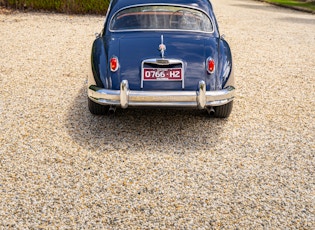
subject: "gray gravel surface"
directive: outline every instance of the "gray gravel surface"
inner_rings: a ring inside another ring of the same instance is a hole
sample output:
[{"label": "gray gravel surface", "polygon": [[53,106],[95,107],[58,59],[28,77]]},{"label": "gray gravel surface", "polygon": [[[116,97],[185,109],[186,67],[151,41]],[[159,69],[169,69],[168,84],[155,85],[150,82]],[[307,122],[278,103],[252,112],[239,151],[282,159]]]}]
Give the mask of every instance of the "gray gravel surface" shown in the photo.
[{"label": "gray gravel surface", "polygon": [[314,229],[315,223],[314,201],[315,143],[314,99],[315,55],[315,15],[279,8],[260,2],[244,0],[213,0],[221,32],[227,35],[233,51],[238,91],[232,114],[228,119],[214,119],[199,111],[146,109],[118,110],[115,117],[102,117],[90,115],[87,108],[86,79],[89,72],[89,56],[94,33],[100,31],[105,17],[93,16],[75,16],[40,13],[20,13],[0,14],[0,214],[0,229],[161,229]]}]

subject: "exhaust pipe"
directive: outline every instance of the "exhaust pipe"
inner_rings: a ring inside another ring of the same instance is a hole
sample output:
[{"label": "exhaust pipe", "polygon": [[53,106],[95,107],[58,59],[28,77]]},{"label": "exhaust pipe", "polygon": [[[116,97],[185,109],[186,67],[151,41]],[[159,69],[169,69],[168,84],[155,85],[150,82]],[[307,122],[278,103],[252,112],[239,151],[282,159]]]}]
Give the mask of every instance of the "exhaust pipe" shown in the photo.
[{"label": "exhaust pipe", "polygon": [[109,116],[114,116],[116,111],[116,107],[112,106],[111,105],[108,111]]},{"label": "exhaust pipe", "polygon": [[215,111],[213,107],[207,107],[207,111],[210,116],[213,116],[215,113]]}]

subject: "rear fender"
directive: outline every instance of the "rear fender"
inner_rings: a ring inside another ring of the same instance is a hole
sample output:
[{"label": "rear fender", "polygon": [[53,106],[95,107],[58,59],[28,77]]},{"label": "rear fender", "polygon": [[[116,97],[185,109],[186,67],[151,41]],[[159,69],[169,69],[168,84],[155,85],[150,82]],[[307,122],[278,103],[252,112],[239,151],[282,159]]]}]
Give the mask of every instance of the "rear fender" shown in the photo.
[{"label": "rear fender", "polygon": [[94,40],[92,47],[91,60],[91,65],[92,73],[88,80],[89,82],[89,86],[91,85],[95,85],[102,88],[109,88],[108,74],[107,71],[108,71],[107,64],[107,57],[105,54],[104,45],[102,37],[99,37]]},{"label": "rear fender", "polygon": [[217,87],[221,89],[226,87],[229,86],[233,86],[234,88],[234,81],[233,66],[232,55],[231,50],[229,44],[225,41],[223,37],[220,37],[219,54],[219,79]]}]

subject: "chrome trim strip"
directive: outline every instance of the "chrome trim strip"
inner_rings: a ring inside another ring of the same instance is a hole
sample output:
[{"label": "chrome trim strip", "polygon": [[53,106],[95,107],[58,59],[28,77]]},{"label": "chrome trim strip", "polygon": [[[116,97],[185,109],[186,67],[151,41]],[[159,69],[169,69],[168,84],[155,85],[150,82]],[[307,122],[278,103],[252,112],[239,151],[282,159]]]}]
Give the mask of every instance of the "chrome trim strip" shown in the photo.
[{"label": "chrome trim strip", "polygon": [[206,91],[206,85],[204,81],[199,81],[199,89],[196,91],[134,91],[129,89],[129,85],[127,80],[123,80],[120,86],[120,90],[113,90],[100,88],[94,85],[91,85],[88,90],[88,94],[89,98],[96,102],[100,104],[118,106],[125,108],[132,106],[137,106],[141,107],[148,106],[185,107],[195,107],[200,109],[204,109],[209,106],[218,106],[223,105],[233,100],[235,95],[235,89],[232,85],[224,89],[216,91]]},{"label": "chrome trim strip", "polygon": [[172,59],[164,58],[156,59],[158,58],[154,58],[150,59],[147,59],[143,60],[142,64],[143,62],[151,64],[164,65],[181,64],[183,64],[183,61],[179,59]]},{"label": "chrome trim strip", "polygon": [[[211,34],[215,32],[215,28],[216,24],[214,23],[212,19],[208,14],[207,12],[197,7],[190,6],[186,5],[178,4],[174,4],[156,3],[152,3],[150,4],[137,4],[124,7],[115,12],[111,18],[110,19],[108,26],[109,26],[108,30],[111,32],[124,32],[143,31],[175,31],[194,32],[198,32]],[[178,30],[172,29],[141,29],[121,30],[112,30],[111,27],[110,29],[113,18],[120,12],[126,9],[131,8],[145,6],[153,6],[151,5],[158,6],[169,6],[182,7],[191,9],[199,11],[205,14],[209,19],[212,25],[212,31],[192,30],[186,30],[176,29]]]},{"label": "chrome trim strip", "polygon": [[165,36],[161,35],[161,44],[159,45],[159,49],[161,53],[161,58],[164,59],[164,58],[166,47],[164,43],[164,37]]},{"label": "chrome trim strip", "polygon": [[113,33],[130,32],[142,32],[144,31],[149,32],[147,31],[151,32],[155,32],[159,31],[164,32],[183,32],[200,33],[211,34],[215,33],[213,31],[211,32],[207,32],[200,30],[191,30],[175,29],[177,30],[173,29],[140,29],[142,30],[138,29],[132,29],[128,30],[111,30],[109,31]]}]

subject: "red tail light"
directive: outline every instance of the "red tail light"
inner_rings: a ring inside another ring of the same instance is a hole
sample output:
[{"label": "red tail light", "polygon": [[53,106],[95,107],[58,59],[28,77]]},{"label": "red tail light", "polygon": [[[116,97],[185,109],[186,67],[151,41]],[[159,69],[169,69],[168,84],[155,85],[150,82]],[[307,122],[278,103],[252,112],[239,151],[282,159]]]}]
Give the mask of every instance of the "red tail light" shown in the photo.
[{"label": "red tail light", "polygon": [[119,66],[118,58],[116,57],[112,57],[110,60],[110,69],[112,72],[116,72],[118,70]]},{"label": "red tail light", "polygon": [[214,73],[215,69],[215,61],[213,59],[209,57],[206,62],[206,67],[209,74],[210,74]]}]

